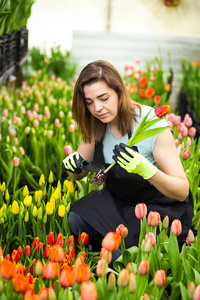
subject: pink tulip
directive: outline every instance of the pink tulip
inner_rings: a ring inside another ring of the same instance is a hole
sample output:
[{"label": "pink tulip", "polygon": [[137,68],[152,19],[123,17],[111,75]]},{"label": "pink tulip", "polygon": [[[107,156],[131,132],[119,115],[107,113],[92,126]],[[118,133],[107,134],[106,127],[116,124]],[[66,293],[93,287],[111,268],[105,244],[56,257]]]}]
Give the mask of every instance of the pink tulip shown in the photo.
[{"label": "pink tulip", "polygon": [[53,136],[53,131],[52,130],[48,130],[47,133],[47,137],[50,138]]},{"label": "pink tulip", "polygon": [[191,241],[190,243],[188,236],[186,239],[186,244],[189,246],[191,246]]},{"label": "pink tulip", "polygon": [[180,156],[182,148],[182,145],[180,143],[177,147],[177,151],[179,155]]},{"label": "pink tulip", "polygon": [[138,271],[139,275],[143,275],[142,276],[147,274],[149,270],[149,262],[147,260],[143,260],[143,262],[142,260],[139,266]]},{"label": "pink tulip", "polygon": [[60,121],[57,117],[54,122],[55,127],[60,128],[61,124],[60,125]]},{"label": "pink tulip", "polygon": [[127,269],[124,268],[120,271],[117,281],[119,287],[124,287],[128,286],[129,280],[129,273]]},{"label": "pink tulip", "polygon": [[181,122],[181,116],[175,116],[174,121],[175,122],[173,122],[175,126],[178,126]]},{"label": "pink tulip", "polygon": [[23,155],[21,156],[25,155],[25,151],[23,147],[19,147],[18,152],[19,150],[20,155]]},{"label": "pink tulip", "polygon": [[172,122],[168,120],[167,122],[170,128],[173,128],[173,123]]},{"label": "pink tulip", "polygon": [[75,125],[74,124],[70,124],[69,127],[69,132],[72,133],[75,131]]},{"label": "pink tulip", "polygon": [[105,275],[107,274],[108,266],[108,264],[105,259],[103,259],[103,258],[99,260],[96,267],[96,273],[99,278],[102,274]]},{"label": "pink tulip", "polygon": [[167,122],[169,121],[173,123],[174,123],[175,115],[174,113],[169,113],[171,114],[168,114],[166,118]]},{"label": "pink tulip", "polygon": [[186,126],[181,126],[180,132],[182,136],[182,137],[186,137],[188,134],[188,130]]},{"label": "pink tulip", "polygon": [[186,114],[184,118],[184,121],[183,121],[185,125],[185,126],[190,127],[191,127],[193,122],[190,116],[188,115],[190,114]]},{"label": "pink tulip", "polygon": [[194,292],[193,299],[194,300],[200,300],[200,285],[198,285],[195,290]]},{"label": "pink tulip", "polygon": [[194,294],[195,288],[195,283],[192,281],[191,281],[188,286],[188,290],[187,294],[190,300],[191,299],[195,299],[193,298]]},{"label": "pink tulip", "polygon": [[3,111],[3,115],[6,116],[8,116],[8,112],[9,114],[8,109],[4,109]]},{"label": "pink tulip", "polygon": [[36,118],[33,122],[33,126],[37,128],[39,126],[39,122]]},{"label": "pink tulip", "polygon": [[39,106],[38,103],[35,103],[33,107],[34,110],[37,111],[39,110]]},{"label": "pink tulip", "polygon": [[156,239],[154,234],[152,233],[154,232],[149,232],[145,235],[145,239],[146,243],[149,239],[151,239],[152,245],[153,246],[157,245],[156,244]]},{"label": "pink tulip", "polygon": [[55,80],[55,75],[51,75],[50,78],[51,80]]},{"label": "pink tulip", "polygon": [[15,137],[17,133],[15,129],[11,128],[8,129],[8,133],[11,137]]},{"label": "pink tulip", "polygon": [[64,148],[65,155],[67,156],[73,152],[72,147],[70,145],[66,145]]},{"label": "pink tulip", "polygon": [[189,135],[190,137],[194,137],[196,134],[196,128],[195,127],[191,127],[189,130]]},{"label": "pink tulip", "polygon": [[138,203],[135,207],[135,214],[138,219],[142,219],[143,217],[147,215],[147,206],[143,203]]},{"label": "pink tulip", "polygon": [[181,220],[175,219],[174,219],[171,225],[171,232],[172,232],[177,236],[181,234],[182,230],[182,225],[180,221]]},{"label": "pink tulip", "polygon": [[190,229],[189,228],[188,234],[188,238],[190,243],[193,243],[195,239],[193,231]]},{"label": "pink tulip", "polygon": [[155,212],[151,211],[148,216],[148,225],[154,227],[154,226],[158,226],[159,225],[161,220],[160,218],[160,214],[157,212]]},{"label": "pink tulip", "polygon": [[191,139],[188,135],[186,142],[187,148],[187,150],[190,146],[191,148],[191,142],[192,144]]},{"label": "pink tulip", "polygon": [[13,165],[14,167],[18,167],[19,165],[19,161],[21,160],[17,157],[14,157],[13,160]]},{"label": "pink tulip", "polygon": [[175,139],[174,141],[176,146],[177,147],[179,143],[179,139]]},{"label": "pink tulip", "polygon": [[158,270],[155,272],[154,279],[154,284],[159,287],[162,287],[165,283],[166,279],[166,275],[164,270]]},{"label": "pink tulip", "polygon": [[32,129],[28,126],[27,126],[24,131],[25,131],[25,132],[27,135],[30,131]]},{"label": "pink tulip", "polygon": [[183,159],[186,160],[190,157],[190,151],[185,151],[183,154]]},{"label": "pink tulip", "polygon": [[50,111],[46,111],[45,114],[46,119],[50,119],[51,113],[50,115]]}]

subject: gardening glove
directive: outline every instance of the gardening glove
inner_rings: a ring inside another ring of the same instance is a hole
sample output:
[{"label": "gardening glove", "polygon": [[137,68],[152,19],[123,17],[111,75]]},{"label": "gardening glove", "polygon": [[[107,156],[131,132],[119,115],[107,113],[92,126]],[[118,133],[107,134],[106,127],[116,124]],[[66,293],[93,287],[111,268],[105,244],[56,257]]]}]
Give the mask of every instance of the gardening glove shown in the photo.
[{"label": "gardening glove", "polygon": [[73,173],[80,174],[82,171],[81,166],[81,162],[84,160],[82,156],[77,152],[74,152],[70,154],[62,161],[62,165],[61,166],[67,171],[69,171]]},{"label": "gardening glove", "polygon": [[114,153],[113,159],[123,168],[128,172],[137,174],[141,176],[145,179],[148,179],[152,177],[157,171],[157,167],[155,166],[151,163],[142,155],[135,151],[125,144],[121,143],[118,145],[116,145],[113,151]]}]

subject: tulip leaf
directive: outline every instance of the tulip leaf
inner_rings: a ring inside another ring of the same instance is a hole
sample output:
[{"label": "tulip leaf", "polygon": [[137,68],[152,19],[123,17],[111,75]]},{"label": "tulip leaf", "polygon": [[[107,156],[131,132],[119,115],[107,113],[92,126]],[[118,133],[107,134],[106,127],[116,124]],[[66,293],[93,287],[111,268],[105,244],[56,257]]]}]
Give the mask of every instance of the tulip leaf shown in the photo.
[{"label": "tulip leaf", "polygon": [[182,258],[182,262],[184,270],[186,276],[190,281],[194,281],[194,272],[192,270],[191,266],[187,260],[183,257]]},{"label": "tulip leaf", "polygon": [[192,268],[192,269],[194,273],[195,278],[194,281],[196,286],[200,284],[200,274],[196,269]]},{"label": "tulip leaf", "polygon": [[171,233],[170,231],[169,244],[168,254],[169,256],[169,261],[172,274],[174,278],[174,281],[178,282],[180,278],[181,272],[180,273],[181,268],[180,261],[179,247],[178,245],[177,238],[172,231]]},{"label": "tulip leaf", "polygon": [[181,298],[183,300],[187,300],[188,299],[187,294],[187,288],[181,283],[183,282],[178,283],[180,284]]},{"label": "tulip leaf", "polygon": [[127,143],[128,146],[132,146],[137,143],[145,139],[153,136],[158,135],[160,134],[168,128],[168,126],[164,127],[163,127],[151,129],[138,133],[138,135],[133,139],[132,140],[130,139]]},{"label": "tulip leaf", "polygon": [[180,287],[178,282],[172,282],[171,285],[171,292],[170,299],[177,300],[181,299],[180,298]]}]

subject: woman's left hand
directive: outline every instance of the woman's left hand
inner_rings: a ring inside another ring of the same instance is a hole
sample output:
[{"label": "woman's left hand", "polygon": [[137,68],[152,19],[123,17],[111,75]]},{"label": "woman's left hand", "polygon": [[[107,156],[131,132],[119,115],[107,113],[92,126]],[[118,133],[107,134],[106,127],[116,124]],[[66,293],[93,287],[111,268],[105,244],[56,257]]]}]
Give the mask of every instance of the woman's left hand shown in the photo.
[{"label": "woman's left hand", "polygon": [[151,163],[142,155],[135,151],[131,148],[125,144],[121,143],[118,145],[116,145],[113,151],[114,153],[113,159],[123,168],[128,172],[137,174],[141,176],[146,180],[154,176],[158,169]]}]

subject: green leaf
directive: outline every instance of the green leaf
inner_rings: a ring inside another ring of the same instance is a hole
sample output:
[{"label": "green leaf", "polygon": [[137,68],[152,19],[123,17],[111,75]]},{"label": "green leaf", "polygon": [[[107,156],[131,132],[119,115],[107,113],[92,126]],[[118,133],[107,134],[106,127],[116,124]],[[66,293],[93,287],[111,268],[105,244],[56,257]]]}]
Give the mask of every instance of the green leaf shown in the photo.
[{"label": "green leaf", "polygon": [[183,282],[178,283],[180,284],[181,298],[183,300],[188,300],[187,293],[187,288],[181,283]]},{"label": "green leaf", "polygon": [[132,146],[137,143],[145,139],[153,136],[158,135],[160,134],[168,128],[168,126],[165,127],[157,128],[156,128],[144,131],[140,133],[133,139],[132,138],[128,141],[127,145],[131,147]]},{"label": "green leaf", "polygon": [[182,262],[185,274],[188,280],[189,279],[190,281],[194,281],[195,276],[194,275],[193,271],[188,261],[183,257],[182,258]]},{"label": "green leaf", "polygon": [[174,276],[174,281],[177,282],[179,281],[181,273],[181,268],[180,259],[179,248],[177,240],[177,238],[172,231],[171,233],[170,231],[169,243],[169,247],[168,251],[170,267],[172,272],[173,278]]}]

